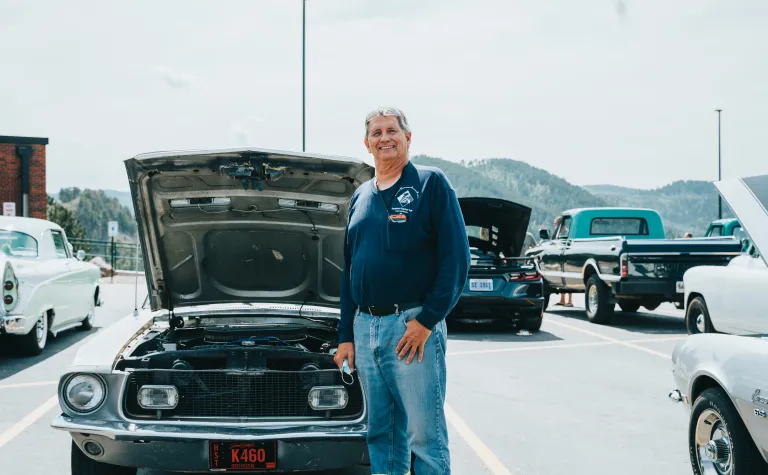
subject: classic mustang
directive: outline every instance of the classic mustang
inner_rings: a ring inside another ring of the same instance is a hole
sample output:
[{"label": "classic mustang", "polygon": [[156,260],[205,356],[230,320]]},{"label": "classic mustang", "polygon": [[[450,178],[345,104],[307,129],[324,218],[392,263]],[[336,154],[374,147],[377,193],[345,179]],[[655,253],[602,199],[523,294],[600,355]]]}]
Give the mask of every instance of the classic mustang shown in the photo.
[{"label": "classic mustang", "polygon": [[63,413],[52,422],[54,428],[71,432],[73,475],[135,474],[137,467],[186,472],[335,470],[367,463],[365,394],[355,373],[343,374],[335,364],[343,251],[349,199],[359,185],[373,177],[373,168],[359,160],[253,149],[139,155],[126,162],[144,256],[150,310],[127,317],[100,333],[80,349],[72,366],[60,378],[59,395]]},{"label": "classic mustang", "polygon": [[[768,332],[765,311],[747,312],[747,302],[760,309],[763,288],[752,288],[752,294],[742,294],[745,305],[737,310],[745,313],[737,327],[742,335],[708,333],[692,335],[675,347],[672,356],[674,382],[677,388],[670,393],[670,399],[684,402],[690,410],[688,438],[691,464],[695,474],[751,475],[768,473],[768,373],[765,369],[768,364],[768,341],[764,338]],[[768,247],[768,175],[717,182],[718,190],[749,233],[758,253]],[[728,279],[720,282],[724,294],[737,291],[739,280],[734,287],[728,286]],[[759,259],[766,265],[766,257],[744,257],[751,259]],[[731,272],[721,267],[720,272]]]},{"label": "classic mustang", "polygon": [[53,222],[34,218],[0,216],[0,275],[2,282],[0,309],[0,333],[10,335],[7,339],[15,352],[25,355],[35,355],[41,353],[46,344],[49,332],[56,336],[59,332],[76,327],[88,330],[92,327],[96,306],[100,304],[99,285],[100,272],[97,266],[83,261],[84,251],[80,250],[73,257],[73,249],[63,229]]},{"label": "classic mustang", "polygon": [[520,257],[527,238],[527,229],[531,213],[529,207],[501,199],[481,197],[463,197],[459,201],[467,230],[471,253],[471,268],[462,295],[447,320],[495,321],[513,324],[517,328],[538,332],[542,324],[544,301],[542,277],[533,257]]}]

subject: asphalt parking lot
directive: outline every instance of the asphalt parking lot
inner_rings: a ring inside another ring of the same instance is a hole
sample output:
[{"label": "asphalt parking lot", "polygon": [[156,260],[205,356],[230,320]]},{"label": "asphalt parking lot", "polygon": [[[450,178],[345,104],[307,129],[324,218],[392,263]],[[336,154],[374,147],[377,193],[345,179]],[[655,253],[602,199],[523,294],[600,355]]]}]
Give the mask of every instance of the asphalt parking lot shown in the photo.
[{"label": "asphalt parking lot", "polygon": [[[669,357],[675,344],[685,336],[681,311],[668,304],[651,313],[623,314],[619,312],[612,326],[597,326],[585,321],[582,296],[574,296],[575,308],[549,308],[541,331],[530,336],[519,336],[509,329],[485,326],[450,326],[448,350],[448,414],[454,474],[535,475],[596,474],[689,474],[686,433],[687,421],[683,407],[668,402],[667,395],[672,386]],[[49,424],[59,409],[55,398],[56,380],[80,346],[102,329],[133,311],[133,285],[117,283],[102,285],[107,304],[97,311],[96,329],[90,332],[69,331],[52,340],[42,355],[32,358],[18,358],[0,354],[0,457],[3,475],[69,475],[70,436],[50,429]],[[343,475],[359,475],[370,473],[362,468]],[[164,475],[160,472],[141,471],[140,475]]]}]

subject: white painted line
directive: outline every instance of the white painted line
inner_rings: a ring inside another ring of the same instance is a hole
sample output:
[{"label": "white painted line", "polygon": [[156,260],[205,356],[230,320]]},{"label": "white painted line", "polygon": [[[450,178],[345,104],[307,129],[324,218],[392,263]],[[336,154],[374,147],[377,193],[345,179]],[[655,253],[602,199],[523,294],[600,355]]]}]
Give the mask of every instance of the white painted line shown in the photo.
[{"label": "white painted line", "polygon": [[0,448],[1,448],[33,424],[51,410],[58,405],[58,396],[54,395],[44,403],[0,435]]},{"label": "white painted line", "polygon": [[0,385],[0,390],[5,389],[9,389],[40,386],[51,385],[57,385],[59,381],[41,381],[39,382],[34,382],[22,383],[10,384]]},{"label": "white painted line", "polygon": [[459,434],[469,445],[482,461],[491,471],[495,475],[512,475],[511,473],[494,454],[467,425],[459,415],[446,403],[444,408],[447,421],[454,427]]},{"label": "white painted line", "polygon": [[571,325],[549,319],[547,323],[580,332],[597,338],[641,351],[667,359],[671,357],[671,355],[667,354],[647,348],[641,346],[630,342],[621,340],[584,329]]},{"label": "white painted line", "polygon": [[584,343],[564,344],[559,344],[522,346],[477,350],[470,350],[449,352],[445,355],[450,356],[480,354],[485,354],[511,352],[545,350],[550,349],[590,347],[614,345],[620,343],[632,344],[635,343],[649,343],[667,341],[672,341],[686,339],[681,336],[678,337],[666,337],[631,340],[622,340]]},{"label": "white painted line", "polygon": [[579,343],[577,344],[556,344],[532,346],[522,346],[480,350],[471,350],[452,352],[447,352],[446,356],[462,355],[477,354],[498,353],[507,352],[528,351],[563,348],[571,348],[586,347],[611,345],[614,343],[602,341],[604,342]]}]

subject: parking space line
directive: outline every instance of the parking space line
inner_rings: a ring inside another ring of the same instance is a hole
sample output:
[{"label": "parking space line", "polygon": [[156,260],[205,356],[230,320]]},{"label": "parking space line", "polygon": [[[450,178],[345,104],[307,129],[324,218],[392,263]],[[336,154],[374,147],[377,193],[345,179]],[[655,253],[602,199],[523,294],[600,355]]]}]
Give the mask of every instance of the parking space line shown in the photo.
[{"label": "parking space line", "polygon": [[33,424],[51,410],[58,405],[58,395],[54,395],[49,399],[18,422],[1,434],[0,435],[0,448],[1,448]]},{"label": "parking space line", "polygon": [[576,331],[617,344],[641,351],[667,359],[671,356],[668,354],[664,353],[640,346],[636,344],[611,337],[595,332],[594,332],[571,325],[549,319],[547,322],[551,324]]},{"label": "parking space line", "polygon": [[527,346],[512,347],[480,350],[471,350],[452,352],[446,352],[447,356],[478,354],[495,353],[539,350],[563,348],[594,347],[592,346],[604,346],[614,344],[611,342],[604,342],[581,343],[573,344],[555,344],[549,345]]},{"label": "parking space line", "polygon": [[682,335],[678,337],[661,337],[632,340],[627,340],[607,341],[584,343],[566,344],[557,344],[532,346],[520,346],[479,350],[472,350],[449,352],[445,355],[451,356],[498,353],[542,350],[564,348],[576,348],[614,345],[618,343],[634,344],[639,343],[650,343],[668,341],[673,341],[685,339]]},{"label": "parking space line", "polygon": [[41,381],[39,382],[35,382],[21,383],[0,385],[0,390],[5,389],[9,389],[30,387],[50,385],[57,385],[59,381]]},{"label": "parking space line", "polygon": [[482,461],[491,471],[495,475],[512,475],[510,471],[506,468],[496,456],[468,426],[460,416],[447,404],[444,406],[446,418],[459,434],[468,444]]}]

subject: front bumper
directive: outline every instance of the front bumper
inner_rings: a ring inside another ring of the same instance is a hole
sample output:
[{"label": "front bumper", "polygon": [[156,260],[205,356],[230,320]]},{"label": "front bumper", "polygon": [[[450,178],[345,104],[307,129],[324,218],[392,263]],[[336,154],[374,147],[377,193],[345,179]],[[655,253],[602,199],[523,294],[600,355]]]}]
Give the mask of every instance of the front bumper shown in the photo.
[{"label": "front bumper", "polygon": [[[337,470],[369,463],[366,441],[367,424],[357,424],[327,427],[321,426],[292,427],[288,426],[260,427],[215,426],[186,426],[89,420],[60,415],[51,424],[54,429],[68,431],[76,445],[89,457],[100,462],[116,465],[172,471],[195,472],[210,472],[208,456],[208,441],[215,440],[250,441],[259,440],[277,441],[277,468],[273,470],[260,470],[254,473],[276,473],[303,470]],[[102,454],[96,458],[83,450],[83,444],[87,441],[97,442],[102,448]]]}]

